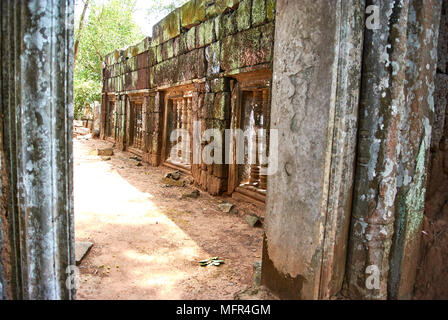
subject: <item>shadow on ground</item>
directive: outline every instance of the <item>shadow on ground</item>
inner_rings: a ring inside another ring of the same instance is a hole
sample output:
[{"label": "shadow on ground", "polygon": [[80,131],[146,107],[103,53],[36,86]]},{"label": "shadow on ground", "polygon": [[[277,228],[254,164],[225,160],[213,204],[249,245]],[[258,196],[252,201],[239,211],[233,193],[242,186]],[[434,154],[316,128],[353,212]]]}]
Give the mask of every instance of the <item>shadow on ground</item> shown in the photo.
[{"label": "shadow on ground", "polygon": [[[103,161],[100,157],[89,154],[92,149],[112,146],[108,142],[96,140],[79,141],[75,139],[75,231],[77,241],[92,241],[94,246],[81,265],[81,285],[78,291],[78,299],[233,299],[233,294],[253,284],[253,262],[261,261],[262,229],[249,227],[243,216],[248,213],[261,214],[261,209],[253,205],[223,198],[214,198],[202,192],[198,199],[179,199],[184,194],[194,190],[194,186],[166,188],[160,181],[171,170],[163,167],[153,168],[148,165],[136,166],[131,154],[117,151],[110,161]],[[219,267],[201,267],[197,261],[216,256],[225,259],[225,264]],[[218,207],[220,201],[229,201],[235,203],[238,212],[222,213]]]}]

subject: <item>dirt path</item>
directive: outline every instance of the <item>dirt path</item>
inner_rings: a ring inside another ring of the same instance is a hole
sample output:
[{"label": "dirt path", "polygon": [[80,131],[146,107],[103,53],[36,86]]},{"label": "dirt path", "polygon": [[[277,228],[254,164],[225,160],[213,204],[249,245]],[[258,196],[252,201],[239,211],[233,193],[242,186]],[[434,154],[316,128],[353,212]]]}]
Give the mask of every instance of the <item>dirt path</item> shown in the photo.
[{"label": "dirt path", "polygon": [[[78,290],[78,299],[232,299],[235,292],[246,288],[253,283],[253,262],[261,261],[262,233],[261,228],[251,228],[244,220],[245,213],[262,213],[253,205],[237,202],[231,199],[214,198],[202,192],[198,199],[181,200],[180,195],[195,189],[191,186],[166,188],[160,181],[171,170],[163,167],[154,168],[145,164],[138,168],[130,153],[116,152],[110,161],[104,161],[99,157],[88,154],[97,147],[111,147],[109,143],[97,140],[82,141],[74,139],[75,165],[75,221],[76,241],[91,241],[95,245],[80,266],[81,276],[81,286]],[[197,261],[218,255],[226,261],[221,267],[200,267]],[[218,210],[218,203],[223,200],[235,203],[238,213],[224,213]]]}]

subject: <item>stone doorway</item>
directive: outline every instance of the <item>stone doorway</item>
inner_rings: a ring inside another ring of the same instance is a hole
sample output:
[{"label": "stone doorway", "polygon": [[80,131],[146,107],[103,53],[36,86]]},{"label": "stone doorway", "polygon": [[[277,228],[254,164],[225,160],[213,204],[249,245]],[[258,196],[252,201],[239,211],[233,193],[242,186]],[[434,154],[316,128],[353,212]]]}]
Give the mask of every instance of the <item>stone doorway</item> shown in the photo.
[{"label": "stone doorway", "polygon": [[[229,188],[228,193],[237,199],[256,202],[264,206],[266,198],[268,176],[262,173],[262,168],[260,156],[264,149],[267,157],[269,154],[269,143],[271,87],[270,76],[269,72],[265,72],[265,79],[262,74],[256,73],[256,78],[240,78],[240,81],[236,83],[233,93],[231,123],[231,129],[239,129],[244,135],[244,159],[243,164],[236,163],[231,165],[229,169]],[[235,159],[230,159],[230,163],[240,156],[234,146],[234,155]],[[263,165],[265,171],[267,166]],[[265,131],[258,131],[261,129]]]}]

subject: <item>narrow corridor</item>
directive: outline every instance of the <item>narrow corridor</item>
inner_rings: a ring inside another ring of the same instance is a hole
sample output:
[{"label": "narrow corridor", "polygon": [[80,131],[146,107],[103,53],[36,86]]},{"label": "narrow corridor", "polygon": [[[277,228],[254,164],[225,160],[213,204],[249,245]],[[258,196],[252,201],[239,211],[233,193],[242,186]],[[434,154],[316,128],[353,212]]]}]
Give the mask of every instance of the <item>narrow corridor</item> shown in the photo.
[{"label": "narrow corridor", "polygon": [[[245,214],[261,214],[261,209],[251,204],[239,203],[232,199],[214,198],[201,191],[199,198],[180,198],[194,189],[185,175],[187,187],[168,187],[161,182],[162,178],[172,170],[163,167],[155,168],[139,162],[129,153],[115,151],[111,159],[92,155],[92,149],[111,147],[110,143],[97,140],[74,140],[75,220],[76,241],[88,241],[95,244],[80,265],[81,283],[78,293],[78,299],[232,299],[235,293],[253,284],[253,263],[261,260],[262,240],[262,228],[250,228],[245,219]],[[216,256],[225,260],[225,264],[218,267],[201,267],[198,261]],[[227,201],[237,205],[229,214],[219,209],[219,204]]]}]

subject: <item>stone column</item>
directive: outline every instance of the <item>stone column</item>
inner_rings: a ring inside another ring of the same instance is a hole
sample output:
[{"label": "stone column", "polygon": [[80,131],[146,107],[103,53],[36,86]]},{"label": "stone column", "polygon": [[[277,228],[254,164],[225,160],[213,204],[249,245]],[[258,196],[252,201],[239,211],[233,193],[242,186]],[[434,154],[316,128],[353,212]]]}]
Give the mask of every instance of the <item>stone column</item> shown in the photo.
[{"label": "stone column", "polygon": [[135,118],[131,119],[131,117],[135,117],[135,110],[131,110],[134,108],[134,104],[131,101],[129,96],[125,95],[124,97],[125,101],[124,122],[124,128],[123,133],[124,131],[123,140],[123,150],[125,150],[132,144],[135,134],[135,132],[133,132],[133,124],[135,120]]},{"label": "stone column", "polygon": [[353,184],[361,66],[362,41],[364,25],[364,1],[350,0],[277,0],[277,7],[271,121],[271,129],[278,129],[279,149],[271,149],[269,153],[278,154],[278,172],[268,178],[268,186],[265,225],[265,241],[263,250],[262,283],[283,298],[304,299],[324,299],[332,297],[340,291],[345,269],[345,261],[351,203],[351,192]]},{"label": "stone column", "polygon": [[[440,0],[397,0],[393,1],[373,1],[380,7],[380,29],[366,31],[363,62],[363,74],[360,113],[359,145],[354,193],[351,232],[347,268],[347,294],[350,298],[384,299],[395,297],[409,297],[413,287],[418,250],[418,242],[424,206],[428,150],[430,145],[433,104],[434,79],[437,60],[437,33],[440,16]],[[412,258],[405,263],[403,253]]]},{"label": "stone column", "polygon": [[150,96],[146,95],[143,97],[142,110],[142,138],[143,142],[141,147],[144,153],[148,153],[147,137],[148,127],[147,119],[148,115],[147,113],[148,111],[148,105],[149,97]]},{"label": "stone column", "polygon": [[119,114],[118,121],[120,122],[119,141],[118,145],[123,152],[124,150],[125,152],[128,141],[127,140],[128,121],[129,111],[130,107],[128,103],[128,98],[126,94],[120,94]]},{"label": "stone column", "polygon": [[153,117],[151,121],[153,121],[154,127],[153,135],[152,140],[152,159],[151,161],[153,166],[158,166],[163,159],[162,150],[163,133],[164,127],[163,123],[164,119],[164,113],[163,115],[165,109],[164,104],[164,97],[163,93],[159,92],[155,92],[154,97],[154,111],[151,116]]},{"label": "stone column", "polygon": [[391,249],[390,266],[390,272],[388,280],[388,299],[411,299],[413,295],[420,250],[420,242],[421,238],[429,163],[430,143],[433,130],[433,124],[435,104],[434,99],[437,65],[437,54],[441,8],[441,0],[412,0],[409,7],[408,48],[408,60],[413,62],[413,67],[408,67],[406,74],[407,86],[405,90],[406,100],[403,111],[404,116],[401,128],[401,147],[397,196],[395,202],[395,231]]},{"label": "stone column", "polygon": [[1,35],[1,98],[1,144],[0,148],[1,164],[1,184],[2,188],[0,214],[0,298],[15,299],[73,299],[76,291],[66,288],[66,267],[74,265],[73,188],[72,179],[73,173],[72,153],[73,123],[72,81],[73,55],[72,51],[73,1],[54,1],[50,2],[35,0],[24,1],[6,0],[0,3]]},{"label": "stone column", "polygon": [[102,95],[101,109],[100,116],[100,139],[104,140],[107,136],[108,125],[107,123],[109,115],[108,116],[109,108],[109,100],[107,94],[107,92],[103,92]]}]

